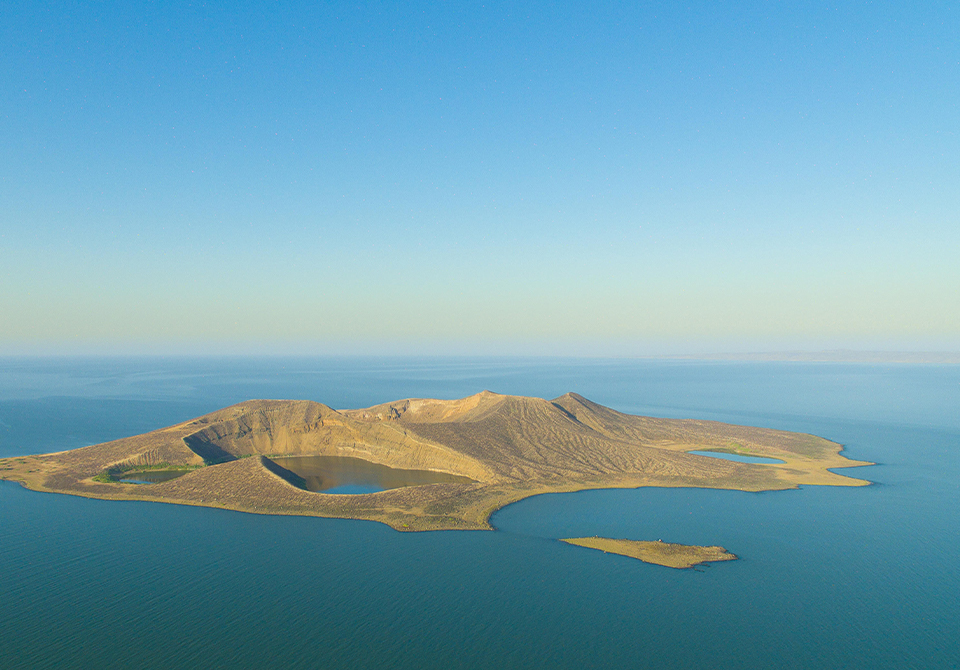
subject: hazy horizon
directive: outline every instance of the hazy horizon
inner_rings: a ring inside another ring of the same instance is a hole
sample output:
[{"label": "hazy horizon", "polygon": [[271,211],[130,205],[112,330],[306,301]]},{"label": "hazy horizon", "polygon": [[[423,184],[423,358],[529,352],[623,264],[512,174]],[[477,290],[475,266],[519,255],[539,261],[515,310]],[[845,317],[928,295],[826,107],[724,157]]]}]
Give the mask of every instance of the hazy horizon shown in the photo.
[{"label": "hazy horizon", "polygon": [[222,359],[227,360],[328,361],[332,360],[401,362],[410,361],[512,361],[520,363],[542,361],[598,362],[609,361],[775,362],[949,365],[960,365],[960,352],[951,351],[863,350],[842,349],[826,350],[759,351],[726,351],[687,353],[590,354],[501,352],[453,351],[428,354],[380,349],[375,350],[321,352],[313,351],[266,351],[260,350],[216,351],[122,351],[57,351],[17,353],[0,353],[0,360],[49,361],[89,360],[93,361],[126,360],[160,361],[167,360],[189,360],[208,361]]}]

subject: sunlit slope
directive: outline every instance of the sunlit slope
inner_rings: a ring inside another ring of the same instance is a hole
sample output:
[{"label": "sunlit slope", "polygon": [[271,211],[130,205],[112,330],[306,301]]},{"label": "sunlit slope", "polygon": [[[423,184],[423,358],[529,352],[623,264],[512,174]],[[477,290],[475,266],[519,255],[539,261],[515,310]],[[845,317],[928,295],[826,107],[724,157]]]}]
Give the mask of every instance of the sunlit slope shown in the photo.
[{"label": "sunlit slope", "polygon": [[[580,421],[559,405],[539,398],[501,396],[483,393],[479,402],[464,403],[456,414],[451,411],[440,412],[435,405],[421,405],[421,401],[406,401],[393,407],[396,411],[391,420],[417,434],[481,461],[500,477],[511,479],[589,477],[612,473],[628,473],[639,472],[672,476],[699,475],[715,476],[734,471],[737,464],[652,448],[637,440],[600,432]],[[407,411],[401,410],[409,402]]]},{"label": "sunlit slope", "polygon": [[204,426],[183,438],[188,447],[210,463],[250,455],[315,455],[348,456],[399,468],[434,470],[459,474],[475,479],[490,479],[490,473],[477,462],[464,455],[441,444],[432,443],[390,422],[359,421],[317,402],[253,400],[200,418],[194,423]]},{"label": "sunlit slope", "polygon": [[[487,391],[459,400],[407,399],[360,410],[338,411],[317,402],[293,400],[251,400],[161,430],[76,450],[0,461],[0,477],[18,480],[31,488],[105,498],[140,499],[219,506],[248,511],[375,519],[403,529],[486,528],[489,513],[505,504],[539,493],[609,487],[686,486],[754,490],[782,489],[802,484],[862,485],[868,482],[830,473],[828,469],[862,464],[839,456],[840,445],[815,436],[705,421],[649,418],[624,414],[569,393],[552,401],[537,398],[499,395]],[[294,455],[349,456],[392,467],[440,471],[472,478],[476,484],[434,484],[359,496],[315,494],[296,487],[297,479],[268,458]],[[197,468],[173,481],[134,487],[112,481],[104,473],[161,465]],[[778,458],[784,463],[759,465],[738,463],[686,453],[705,449]]]},{"label": "sunlit slope", "polygon": [[773,467],[769,465],[762,466],[781,480],[792,484],[855,485],[868,483],[832,473],[829,469],[868,465],[872,463],[848,459],[840,455],[841,445],[810,434],[728,424],[722,422],[686,419],[668,419],[638,416],[621,413],[588,400],[574,393],[569,393],[552,401],[579,421],[606,436],[647,445],[663,451],[715,451],[752,456],[761,456],[779,459],[785,463]]}]

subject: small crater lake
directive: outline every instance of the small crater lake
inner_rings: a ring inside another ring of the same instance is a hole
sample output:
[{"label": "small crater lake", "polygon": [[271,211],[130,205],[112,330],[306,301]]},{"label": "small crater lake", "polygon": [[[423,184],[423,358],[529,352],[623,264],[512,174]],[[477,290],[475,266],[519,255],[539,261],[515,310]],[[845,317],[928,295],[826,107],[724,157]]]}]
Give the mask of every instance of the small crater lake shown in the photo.
[{"label": "small crater lake", "polygon": [[397,488],[438,483],[473,483],[470,478],[435,471],[396,469],[357,458],[332,456],[297,456],[293,457],[270,457],[273,462],[303,478],[309,491],[333,494],[360,494],[377,492]]},{"label": "small crater lake", "polygon": [[761,464],[775,464],[784,463],[784,461],[777,459],[765,457],[748,456],[723,452],[703,451],[690,451],[686,453],[746,463]]},{"label": "small crater lake", "polygon": [[125,473],[117,477],[117,481],[121,483],[132,484],[152,484],[165,482],[180,477],[191,470],[152,470],[148,471]]}]

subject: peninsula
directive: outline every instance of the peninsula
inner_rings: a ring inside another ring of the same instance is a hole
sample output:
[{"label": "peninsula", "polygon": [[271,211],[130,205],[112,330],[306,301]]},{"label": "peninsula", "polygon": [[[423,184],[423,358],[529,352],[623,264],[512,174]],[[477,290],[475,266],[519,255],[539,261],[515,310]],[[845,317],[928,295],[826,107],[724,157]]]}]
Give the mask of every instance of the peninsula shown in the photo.
[{"label": "peninsula", "polygon": [[[801,484],[861,486],[870,482],[836,474],[831,469],[871,464],[841,457],[841,445],[813,435],[703,421],[654,418],[624,414],[571,393],[552,400],[484,392],[458,400],[407,399],[358,410],[335,410],[318,402],[295,400],[250,400],[183,423],[140,435],[68,451],[0,460],[0,478],[18,481],[30,489],[105,499],[142,500],[214,507],[256,513],[306,515],[380,521],[398,530],[489,529],[490,513],[503,506],[536,494],[604,488],[695,487],[757,491],[794,488]],[[355,496],[308,491],[302,478],[276,462],[299,456],[348,457],[391,468],[445,473],[442,482],[396,488]],[[687,452],[714,451],[778,459],[776,463],[740,463]],[[145,480],[151,470],[175,471],[176,478],[140,486],[117,480],[140,473]]]}]

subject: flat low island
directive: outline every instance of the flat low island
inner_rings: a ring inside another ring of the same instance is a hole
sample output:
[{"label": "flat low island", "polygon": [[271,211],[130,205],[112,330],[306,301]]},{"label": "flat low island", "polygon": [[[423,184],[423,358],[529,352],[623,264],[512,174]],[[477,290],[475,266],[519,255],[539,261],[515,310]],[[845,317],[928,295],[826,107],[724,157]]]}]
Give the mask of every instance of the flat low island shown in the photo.
[{"label": "flat low island", "polygon": [[635,558],[648,563],[679,569],[691,568],[709,562],[736,560],[737,556],[718,546],[706,546],[686,545],[656,541],[641,541],[625,539],[616,539],[597,537],[587,537],[585,538],[565,538],[560,540],[569,544]]},{"label": "flat low island", "polygon": [[[571,393],[552,400],[484,392],[459,400],[407,399],[358,410],[335,410],[318,402],[293,400],[251,400],[182,423],[144,434],[73,450],[0,460],[0,478],[18,481],[30,489],[105,499],[144,500],[223,508],[254,513],[306,515],[380,521],[398,530],[489,529],[490,513],[503,506],[537,494],[605,488],[690,487],[758,491],[794,488],[801,484],[861,486],[870,482],[836,474],[831,469],[871,464],[843,458],[841,445],[813,435],[698,420],[653,418],[624,414]],[[435,474],[432,483],[419,482],[359,495],[345,495],[312,487],[293,464],[309,459],[353,459],[375,467]],[[691,453],[696,450],[777,459],[763,464],[730,461]]]}]

